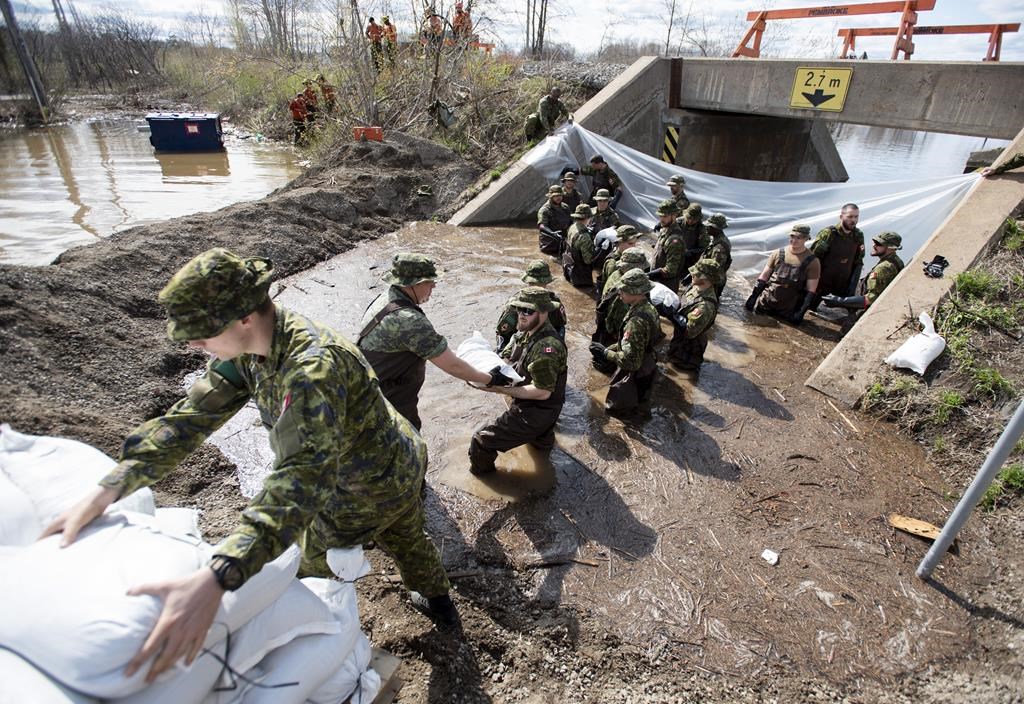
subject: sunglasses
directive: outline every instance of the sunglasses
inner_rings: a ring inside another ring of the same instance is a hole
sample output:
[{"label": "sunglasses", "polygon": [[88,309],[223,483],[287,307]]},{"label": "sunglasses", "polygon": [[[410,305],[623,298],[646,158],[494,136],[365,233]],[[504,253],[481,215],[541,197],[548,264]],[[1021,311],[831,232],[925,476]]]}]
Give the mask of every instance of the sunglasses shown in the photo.
[{"label": "sunglasses", "polygon": [[526,317],[532,316],[536,312],[535,310],[521,307],[513,307],[513,308],[517,314]]}]

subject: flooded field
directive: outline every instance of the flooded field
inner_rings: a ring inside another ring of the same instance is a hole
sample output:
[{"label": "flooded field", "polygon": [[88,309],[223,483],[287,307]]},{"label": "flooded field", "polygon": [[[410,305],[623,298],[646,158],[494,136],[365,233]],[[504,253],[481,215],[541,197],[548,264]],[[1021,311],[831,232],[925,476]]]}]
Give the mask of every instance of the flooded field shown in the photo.
[{"label": "flooded field", "polygon": [[293,153],[285,147],[226,137],[226,152],[191,154],[156,154],[148,140],[148,132],[138,131],[134,120],[84,122],[33,130],[14,130],[0,134],[0,262],[27,265],[46,264],[67,248],[88,243],[129,227],[201,211],[211,211],[239,201],[260,198],[298,175],[301,169]]},{"label": "flooded field", "polygon": [[[565,607],[599,621],[608,633],[645,653],[653,664],[670,663],[726,675],[750,675],[780,662],[837,680],[897,678],[963,651],[971,642],[966,612],[943,593],[914,579],[913,570],[927,545],[889,529],[885,516],[896,511],[941,524],[950,509],[946,488],[914,443],[879,431],[853,412],[842,413],[802,382],[838,338],[838,326],[816,318],[799,330],[743,311],[747,285],[732,281],[699,379],[662,364],[649,412],[628,423],[608,417],[602,408],[609,378],[592,370],[586,344],[592,329],[593,299],[559,279],[554,286],[569,311],[569,374],[567,396],[550,462],[522,449],[499,457],[499,475],[482,480],[469,474],[466,452],[473,429],[503,411],[503,398],[468,387],[429,366],[419,408],[431,454],[428,482],[429,529],[451,570],[509,568],[532,576],[530,591],[516,600]],[[521,284],[519,276],[528,260],[539,257],[534,229],[459,228],[433,223],[416,223],[283,281],[275,300],[354,336],[364,308],[387,287],[380,279],[395,252],[415,249],[436,258],[445,273],[424,311],[453,347],[477,330],[490,338],[500,306]],[[214,443],[240,465],[242,492],[251,496],[271,462],[252,408],[219,431]],[[993,548],[966,533],[964,557],[946,561],[956,573],[983,579]],[[782,556],[774,567],[760,557],[766,548]],[[962,577],[941,588],[960,589]],[[492,605],[479,606],[498,619]]]}]

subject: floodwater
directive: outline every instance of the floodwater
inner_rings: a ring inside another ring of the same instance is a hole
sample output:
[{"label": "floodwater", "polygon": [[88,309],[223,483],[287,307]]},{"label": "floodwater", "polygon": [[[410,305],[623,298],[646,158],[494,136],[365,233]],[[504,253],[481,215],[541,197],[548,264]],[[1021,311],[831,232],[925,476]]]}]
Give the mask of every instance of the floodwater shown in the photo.
[{"label": "floodwater", "polygon": [[84,122],[31,130],[19,129],[0,134],[0,263],[31,265],[49,264],[60,252],[133,226],[202,211],[212,211],[239,201],[258,199],[297,176],[302,171],[293,153],[285,147],[225,136],[226,152],[187,154],[156,154],[148,141],[149,133],[138,131],[134,120]]},{"label": "floodwater", "polygon": [[906,179],[922,176],[933,177],[962,174],[971,152],[1005,147],[1010,142],[996,139],[839,123],[831,126],[831,132],[851,181],[867,182]]},{"label": "floodwater", "polygon": [[[566,606],[600,620],[601,627],[659,659],[669,652],[686,666],[727,674],[752,674],[780,660],[833,677],[899,677],[958,652],[967,636],[966,613],[912,576],[914,567],[927,546],[889,530],[884,517],[896,511],[941,524],[950,508],[945,486],[914,443],[873,429],[871,420],[839,410],[802,383],[838,339],[838,326],[814,317],[798,329],[742,310],[748,287],[735,280],[727,287],[704,368],[698,378],[661,363],[649,410],[626,422],[608,417],[602,408],[609,378],[591,369],[588,347],[594,300],[559,278],[553,285],[569,313],[567,395],[550,460],[524,449],[499,455],[499,474],[482,480],[469,474],[467,448],[474,429],[504,411],[504,396],[469,387],[429,365],[419,407],[430,455],[426,500],[429,530],[449,570],[507,565],[530,579],[524,600]],[[437,223],[415,223],[282,281],[274,300],[355,337],[362,311],[387,286],[380,280],[395,252],[417,250],[437,259],[445,273],[423,310],[453,347],[479,329],[489,339],[503,302],[521,286],[519,276],[528,261],[540,257],[533,228],[459,228]],[[242,493],[255,494],[272,461],[255,410],[249,407],[211,439],[239,467]],[[950,569],[982,571],[991,555],[974,545],[975,554]],[[765,548],[783,556],[775,567],[760,558]],[[523,583],[510,577],[506,589]]]}]

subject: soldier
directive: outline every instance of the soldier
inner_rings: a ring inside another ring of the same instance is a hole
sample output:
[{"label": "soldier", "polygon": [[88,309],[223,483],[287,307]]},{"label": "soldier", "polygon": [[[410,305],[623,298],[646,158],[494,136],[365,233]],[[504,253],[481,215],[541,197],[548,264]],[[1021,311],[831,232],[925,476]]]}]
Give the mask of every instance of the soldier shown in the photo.
[{"label": "soldier", "polygon": [[719,304],[714,288],[715,284],[723,275],[720,265],[713,259],[700,259],[690,270],[692,284],[681,297],[679,309],[673,318],[674,334],[669,346],[669,359],[673,365],[685,371],[697,372],[704,361],[704,355],[708,342],[708,333],[717,315]]},{"label": "soldier", "polygon": [[815,298],[811,303],[810,310],[816,311],[823,295],[834,294],[844,297],[852,295],[859,279],[862,268],[865,248],[863,232],[856,227],[859,217],[859,207],[852,203],[847,203],[841,209],[840,222],[821,230],[810,248],[821,263],[821,272]]},{"label": "soldier", "polygon": [[536,141],[544,138],[557,127],[560,118],[564,117],[572,123],[572,116],[560,100],[561,90],[557,87],[552,87],[547,95],[543,96],[538,103],[537,111],[527,117],[524,128],[527,141]]},{"label": "soldier", "polygon": [[603,262],[596,284],[598,291],[603,291],[605,283],[615,270],[620,257],[624,251],[632,247],[640,237],[635,227],[628,225],[619,225],[616,229],[615,238],[605,241],[599,241],[600,238],[595,238],[595,248],[602,251],[606,247],[610,250]]},{"label": "soldier", "polygon": [[577,287],[593,287],[593,270],[592,265],[595,253],[594,248],[592,231],[590,227],[593,219],[593,212],[588,204],[580,204],[571,216],[575,221],[568,231],[565,248],[562,255],[563,272],[567,281]]},{"label": "soldier", "polygon": [[671,194],[671,198],[675,203],[679,212],[684,212],[686,208],[691,204],[684,190],[685,180],[683,176],[678,174],[670,177],[666,183],[670,190]]},{"label": "soldier", "polygon": [[603,188],[596,191],[592,198],[596,204],[595,208],[594,221],[595,230],[597,231],[611,227],[618,227],[621,223],[614,209],[610,206],[611,196],[608,190]]},{"label": "soldier", "polygon": [[[610,207],[614,209],[622,194],[622,185],[620,180],[601,155],[594,155],[590,161],[590,165],[581,168],[580,174],[590,176],[592,180],[592,193],[595,194],[602,189],[606,190],[611,197]],[[596,195],[591,196],[591,205],[596,206]]]},{"label": "soldier", "polygon": [[713,213],[704,224],[708,240],[708,245],[700,255],[700,259],[712,259],[719,263],[720,271],[720,279],[714,284],[716,298],[720,299],[727,279],[727,272],[731,265],[732,260],[731,253],[731,243],[723,232],[728,226],[727,218],[722,213]]},{"label": "soldier", "polygon": [[422,427],[418,412],[418,394],[424,382],[426,360],[451,376],[465,381],[491,385],[511,383],[496,366],[489,374],[477,370],[452,352],[443,336],[437,333],[419,306],[428,301],[436,284],[438,274],[434,262],[420,253],[399,253],[394,256],[391,269],[383,278],[390,286],[388,291],[379,295],[364,312],[357,344],[379,378],[382,395],[418,430]]},{"label": "soldier", "polygon": [[1018,153],[999,166],[993,167],[987,167],[980,172],[983,177],[989,177],[999,175],[1008,171],[1024,166],[1024,153]]},{"label": "soldier", "polygon": [[676,220],[678,212],[672,200],[664,200],[659,205],[656,213],[659,219],[659,234],[654,253],[653,268],[648,275],[651,281],[659,281],[674,292],[678,290],[680,279],[682,275],[686,249],[680,224]]},{"label": "soldier", "polygon": [[618,415],[629,414],[648,398],[657,370],[654,346],[660,338],[659,315],[648,299],[652,284],[641,270],[632,270],[625,274],[618,286],[618,295],[628,307],[623,323],[622,334],[616,343],[607,347],[598,342],[590,342],[590,351],[596,362],[605,361],[613,363],[617,369],[611,380],[605,406],[607,413]]},{"label": "soldier", "polygon": [[390,23],[390,17],[386,15],[382,17],[382,31],[384,39],[386,43],[385,49],[388,61],[390,66],[394,66],[398,48],[397,30],[394,24]]},{"label": "soldier", "polygon": [[298,92],[290,102],[289,107],[292,118],[294,134],[294,143],[297,144],[304,138],[308,114],[303,92]]},{"label": "soldier", "polygon": [[197,256],[176,273],[158,296],[168,315],[168,336],[213,355],[203,376],[163,415],[143,423],[124,440],[118,465],[85,497],[48,526],[43,536],[63,532],[62,545],[71,545],[83,528],[117,499],[164,477],[251,399],[269,428],[274,467],[230,534],[215,547],[209,563],[186,577],[135,587],[131,593],[163,599],[163,610],[146,643],[124,671],[129,677],[156,654],[146,679],[151,681],[183,656],[189,665],[199,653],[225,591],[235,590],[294,542],[303,547],[302,575],[332,576],[326,561],[327,549],[358,546],[372,539],[393,554],[415,606],[446,623],[455,624],[459,616],[448,594],[450,586],[437,551],[424,532],[424,514],[420,495],[427,459],[427,446],[408,422],[386,404],[372,370],[357,348],[337,333],[273,303],[268,295],[273,263],[263,258],[242,259],[224,249],[212,249]]},{"label": "soldier", "polygon": [[[517,328],[518,319],[513,297],[506,305],[501,314],[496,329],[496,350],[500,353],[508,344]],[[553,279],[548,263],[543,260],[533,260],[528,265],[525,272],[521,277],[522,281],[528,285],[546,289],[552,283]],[[556,293],[549,291],[551,298],[558,306],[549,313],[548,317],[550,324],[564,341],[567,322],[567,316],[564,307]]]},{"label": "soldier", "polygon": [[475,476],[496,472],[495,461],[497,454],[528,443],[541,451],[551,451],[555,442],[554,430],[564,401],[567,376],[567,352],[564,343],[550,323],[548,316],[559,306],[546,289],[531,286],[520,290],[513,302],[517,310],[517,332],[501,354],[525,380],[516,386],[489,389],[512,397],[511,407],[494,421],[481,427],[474,433],[469,448],[470,470]]},{"label": "soldier", "polygon": [[879,258],[879,261],[866,277],[858,282],[857,295],[846,297],[841,297],[830,294],[823,297],[822,301],[826,306],[845,308],[858,313],[869,307],[904,268],[904,263],[896,253],[901,248],[902,238],[896,232],[887,231],[872,239],[873,244],[872,255]]},{"label": "soldier", "polygon": [[[609,277],[602,290],[596,312],[596,328],[591,340],[606,345],[616,342],[621,336],[623,323],[629,308],[618,295],[619,286],[624,275],[635,269],[645,271],[649,264],[647,257],[640,248],[630,247],[624,251],[617,263],[616,269]],[[595,360],[595,368],[606,373],[614,372],[614,366],[609,362]]]},{"label": "soldier", "polygon": [[537,215],[539,234],[539,247],[541,252],[554,256],[560,256],[566,242],[566,234],[572,222],[572,211],[562,202],[563,192],[561,185],[550,185],[547,194],[547,201],[538,211]]},{"label": "soldier", "polygon": [[576,188],[577,184],[575,172],[568,171],[560,179],[563,190],[563,201],[572,213],[582,201],[582,195]]},{"label": "soldier", "polygon": [[806,245],[810,237],[810,226],[803,224],[794,224],[789,234],[789,245],[772,253],[745,304],[746,310],[778,316],[799,325],[813,302],[820,275],[820,263]]},{"label": "soldier", "polygon": [[707,230],[703,222],[702,207],[699,203],[691,203],[683,212],[683,220],[680,226],[686,251],[682,269],[687,270],[698,260],[710,244]]}]

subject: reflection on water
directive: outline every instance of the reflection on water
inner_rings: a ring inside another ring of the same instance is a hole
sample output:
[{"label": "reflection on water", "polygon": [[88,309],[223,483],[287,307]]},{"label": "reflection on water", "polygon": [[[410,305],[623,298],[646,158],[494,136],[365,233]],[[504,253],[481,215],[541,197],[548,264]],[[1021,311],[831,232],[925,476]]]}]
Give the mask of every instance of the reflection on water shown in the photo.
[{"label": "reflection on water", "polygon": [[129,227],[201,211],[212,211],[238,201],[258,199],[298,175],[300,169],[293,154],[282,147],[229,138],[226,152],[190,154],[155,154],[146,132],[137,131],[134,121],[90,121],[35,130],[17,130],[0,138],[0,262],[30,265],[46,264],[63,251]]},{"label": "reflection on water", "polygon": [[833,137],[851,181],[869,182],[908,179],[917,176],[935,177],[961,174],[972,151],[1005,147],[1009,142],[1004,140],[839,123],[835,123],[830,126]]}]

